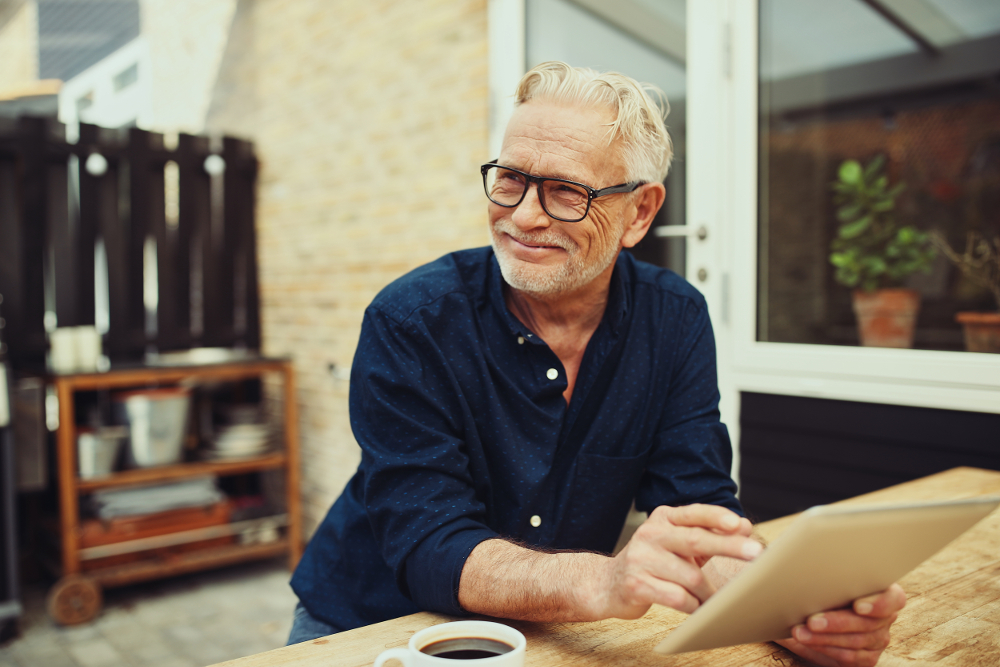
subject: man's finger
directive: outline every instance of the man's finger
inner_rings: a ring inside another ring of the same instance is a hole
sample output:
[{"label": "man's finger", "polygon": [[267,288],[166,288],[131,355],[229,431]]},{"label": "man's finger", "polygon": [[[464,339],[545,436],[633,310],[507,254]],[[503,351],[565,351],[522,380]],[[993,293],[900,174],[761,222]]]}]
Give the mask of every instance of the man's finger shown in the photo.
[{"label": "man's finger", "polygon": [[855,650],[871,650],[880,651],[885,649],[889,644],[890,636],[888,627],[879,628],[870,632],[846,633],[834,633],[812,632],[804,625],[794,627],[792,632],[793,638],[802,643],[819,650],[819,647],[837,647]]},{"label": "man's finger", "polygon": [[[715,593],[715,588],[695,562],[674,553],[653,541],[633,538],[628,546],[615,558],[621,560],[620,568],[622,585],[631,590],[631,597],[642,599],[644,586],[652,581],[661,581],[679,586],[687,591],[698,601],[704,602]],[[657,600],[648,601],[662,603]]]},{"label": "man's finger", "polygon": [[814,614],[808,618],[805,626],[810,632],[827,634],[848,633],[858,633],[873,632],[881,628],[890,626],[897,616],[894,614],[888,617],[871,617],[861,616],[848,609],[835,610]]},{"label": "man's finger", "polygon": [[700,528],[676,527],[659,536],[656,543],[669,551],[687,558],[721,555],[743,560],[753,560],[763,551],[763,546],[755,540],[741,535],[722,535]]},{"label": "man's finger", "polygon": [[661,515],[674,525],[680,526],[697,527],[718,531],[729,534],[738,532],[744,525],[744,519],[730,510],[716,505],[693,504],[679,507],[662,506],[655,509],[650,517],[659,519]]},{"label": "man's finger", "polygon": [[692,613],[700,606],[701,600],[684,587],[669,581],[652,578],[646,582],[651,591],[650,598],[652,602],[687,613]]},{"label": "man's finger", "polygon": [[887,589],[879,594],[860,598],[853,603],[853,609],[858,615],[873,617],[885,617],[895,614],[906,605],[906,594],[899,585],[894,583]]},{"label": "man's finger", "polygon": [[653,544],[641,543],[635,545],[627,555],[627,571],[632,573],[632,583],[646,583],[651,580],[673,584],[683,588],[698,601],[706,601],[716,590],[697,564],[678,555]]}]

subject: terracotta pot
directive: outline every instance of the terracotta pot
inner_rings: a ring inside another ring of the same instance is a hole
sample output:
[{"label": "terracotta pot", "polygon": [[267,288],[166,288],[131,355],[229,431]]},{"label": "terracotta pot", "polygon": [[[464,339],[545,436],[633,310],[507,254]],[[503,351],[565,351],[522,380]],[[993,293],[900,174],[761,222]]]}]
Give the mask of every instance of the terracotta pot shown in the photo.
[{"label": "terracotta pot", "polygon": [[867,347],[912,348],[915,325],[920,303],[920,294],[915,290],[896,288],[890,288],[866,292],[862,290],[853,290],[853,307],[856,314],[861,345]]},{"label": "terracotta pot", "polygon": [[973,352],[981,352],[1000,353],[1000,312],[961,312],[956,315],[956,321],[962,324],[964,333],[966,350]]}]

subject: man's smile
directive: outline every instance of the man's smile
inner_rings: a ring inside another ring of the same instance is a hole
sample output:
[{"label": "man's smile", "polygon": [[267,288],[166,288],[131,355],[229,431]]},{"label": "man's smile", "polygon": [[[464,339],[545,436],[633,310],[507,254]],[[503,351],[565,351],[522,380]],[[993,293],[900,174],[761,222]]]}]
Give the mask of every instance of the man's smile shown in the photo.
[{"label": "man's smile", "polygon": [[529,240],[522,240],[507,234],[516,243],[527,248],[538,249],[556,249],[563,250],[562,246],[555,245],[551,245],[539,242],[533,242]]}]

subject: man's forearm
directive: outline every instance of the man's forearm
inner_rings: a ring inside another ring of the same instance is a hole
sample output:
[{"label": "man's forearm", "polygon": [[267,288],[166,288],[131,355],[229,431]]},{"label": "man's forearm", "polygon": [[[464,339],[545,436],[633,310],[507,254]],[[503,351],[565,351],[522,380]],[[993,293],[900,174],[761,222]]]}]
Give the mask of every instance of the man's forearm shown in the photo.
[{"label": "man's forearm", "polygon": [[487,540],[476,546],[465,563],[459,585],[459,602],[466,611],[513,619],[558,622],[601,620],[607,618],[639,619],[654,603],[691,613],[716,590],[699,565],[719,555],[750,559],[760,552],[761,544],[748,538],[751,528],[750,523],[724,508],[708,505],[692,505],[682,507],[661,506],[654,510],[621,551],[613,557],[587,552],[543,553],[500,539]]},{"label": "man's forearm", "polygon": [[472,552],[466,562],[460,579],[459,602],[466,611],[510,619],[552,622],[564,622],[598,620],[600,582],[607,574],[610,558],[599,554],[583,552],[569,553],[547,553],[532,550],[501,539],[492,539],[480,543]]}]

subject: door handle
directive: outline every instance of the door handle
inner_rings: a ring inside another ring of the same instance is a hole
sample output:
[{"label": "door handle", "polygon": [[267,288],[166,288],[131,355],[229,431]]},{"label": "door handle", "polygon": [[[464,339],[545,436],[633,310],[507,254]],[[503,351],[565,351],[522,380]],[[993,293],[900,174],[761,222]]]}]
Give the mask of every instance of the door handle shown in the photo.
[{"label": "door handle", "polygon": [[688,225],[663,225],[653,229],[654,235],[660,238],[664,238],[693,237],[703,241],[707,239],[708,233],[707,228],[703,225],[696,228]]}]

